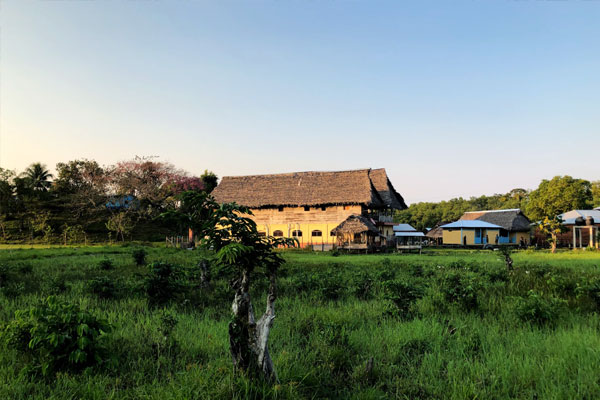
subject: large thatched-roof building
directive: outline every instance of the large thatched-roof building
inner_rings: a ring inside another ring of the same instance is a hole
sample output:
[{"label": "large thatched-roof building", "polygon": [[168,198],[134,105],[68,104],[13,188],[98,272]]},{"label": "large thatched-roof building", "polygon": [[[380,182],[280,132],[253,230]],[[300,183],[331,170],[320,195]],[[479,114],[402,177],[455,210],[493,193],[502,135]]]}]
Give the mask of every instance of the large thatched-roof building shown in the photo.
[{"label": "large thatched-roof building", "polygon": [[234,202],[251,208],[259,230],[267,235],[291,237],[296,237],[302,245],[319,244],[331,245],[337,243],[337,236],[333,230],[351,215],[357,215],[369,218],[383,236],[393,236],[392,225],[392,213],[394,209],[405,209],[406,205],[402,197],[393,187],[384,169],[363,169],[347,171],[325,172],[304,172],[264,175],[244,176],[225,176],[212,194],[218,202]]}]

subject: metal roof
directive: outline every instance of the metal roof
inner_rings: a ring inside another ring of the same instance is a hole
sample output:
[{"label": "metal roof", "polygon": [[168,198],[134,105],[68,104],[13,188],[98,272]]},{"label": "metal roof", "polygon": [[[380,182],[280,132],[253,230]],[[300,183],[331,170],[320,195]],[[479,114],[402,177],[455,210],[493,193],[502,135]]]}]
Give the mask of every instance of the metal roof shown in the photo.
[{"label": "metal roof", "polygon": [[409,224],[398,224],[393,226],[393,231],[397,232],[401,231],[408,232],[413,232],[417,230]]},{"label": "metal roof", "polygon": [[395,236],[398,237],[422,237],[426,236],[421,232],[418,232],[417,231],[413,232],[395,232]]},{"label": "metal roof", "polygon": [[594,218],[595,223],[600,223],[600,209],[595,209],[593,210],[574,210],[561,214],[560,216],[563,221],[563,224],[574,224],[576,218],[581,217],[585,219],[586,217],[590,216]]},{"label": "metal roof", "polygon": [[501,227],[497,225],[483,221],[479,220],[460,220],[455,222],[440,226],[444,229],[463,228],[490,228],[501,229]]}]

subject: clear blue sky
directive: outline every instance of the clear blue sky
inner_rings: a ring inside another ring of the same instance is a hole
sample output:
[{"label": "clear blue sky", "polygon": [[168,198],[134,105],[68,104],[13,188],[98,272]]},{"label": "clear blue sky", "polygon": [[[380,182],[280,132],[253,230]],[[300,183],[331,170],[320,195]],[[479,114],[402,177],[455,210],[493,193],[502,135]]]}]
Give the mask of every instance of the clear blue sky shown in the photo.
[{"label": "clear blue sky", "polygon": [[293,1],[233,1],[3,0],[0,5],[0,167],[21,170],[35,160],[54,168],[56,162],[85,157],[109,164],[138,155],[157,155],[195,174],[209,168],[220,176],[314,170],[336,170],[385,166],[394,184],[409,202],[430,201],[507,191],[516,187],[535,188],[541,179],[564,173],[596,181],[600,174],[600,1]]}]

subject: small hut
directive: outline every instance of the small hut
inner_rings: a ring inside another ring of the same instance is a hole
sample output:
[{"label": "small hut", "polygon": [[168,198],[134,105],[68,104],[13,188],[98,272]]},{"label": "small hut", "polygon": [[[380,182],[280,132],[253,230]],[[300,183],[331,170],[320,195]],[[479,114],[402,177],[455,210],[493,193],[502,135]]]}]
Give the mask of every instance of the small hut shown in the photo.
[{"label": "small hut", "polygon": [[336,235],[338,248],[346,250],[364,250],[367,252],[384,244],[385,238],[380,233],[373,222],[368,218],[356,214],[350,216],[344,221],[331,231]]},{"label": "small hut", "polygon": [[439,246],[443,244],[443,229],[440,227],[446,223],[438,223],[435,227],[427,232],[425,236],[427,238],[431,245],[437,245]]}]

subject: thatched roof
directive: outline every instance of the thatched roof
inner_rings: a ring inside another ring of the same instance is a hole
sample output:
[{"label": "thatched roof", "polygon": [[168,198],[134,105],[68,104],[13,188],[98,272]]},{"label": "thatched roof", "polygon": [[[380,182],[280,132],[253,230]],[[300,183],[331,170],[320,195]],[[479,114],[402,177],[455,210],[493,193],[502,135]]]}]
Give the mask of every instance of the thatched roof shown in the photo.
[{"label": "thatched roof", "polygon": [[437,239],[438,238],[442,238],[443,236],[443,229],[439,225],[427,232],[425,236],[429,238]]},{"label": "thatched roof", "polygon": [[372,221],[368,218],[364,217],[360,215],[351,215],[344,221],[331,231],[336,234],[350,234],[361,233],[366,232],[378,235],[380,234],[378,230]]},{"label": "thatched roof", "polygon": [[504,229],[511,231],[529,231],[530,229],[531,221],[524,215],[520,209],[509,209],[505,210],[491,210],[467,212],[463,214],[460,220],[478,220],[498,225]]},{"label": "thatched roof", "polygon": [[364,169],[348,171],[326,172],[304,172],[264,175],[224,177],[212,194],[219,203],[233,202],[253,208],[269,208],[283,206],[314,206],[359,204],[374,208],[391,208],[402,209],[406,208],[404,201],[391,184],[384,169]]},{"label": "thatched roof", "polygon": [[370,171],[370,177],[373,184],[387,207],[389,208],[402,210],[408,208],[402,197],[394,188],[387,175],[385,169],[381,168],[382,169],[374,169]]}]

